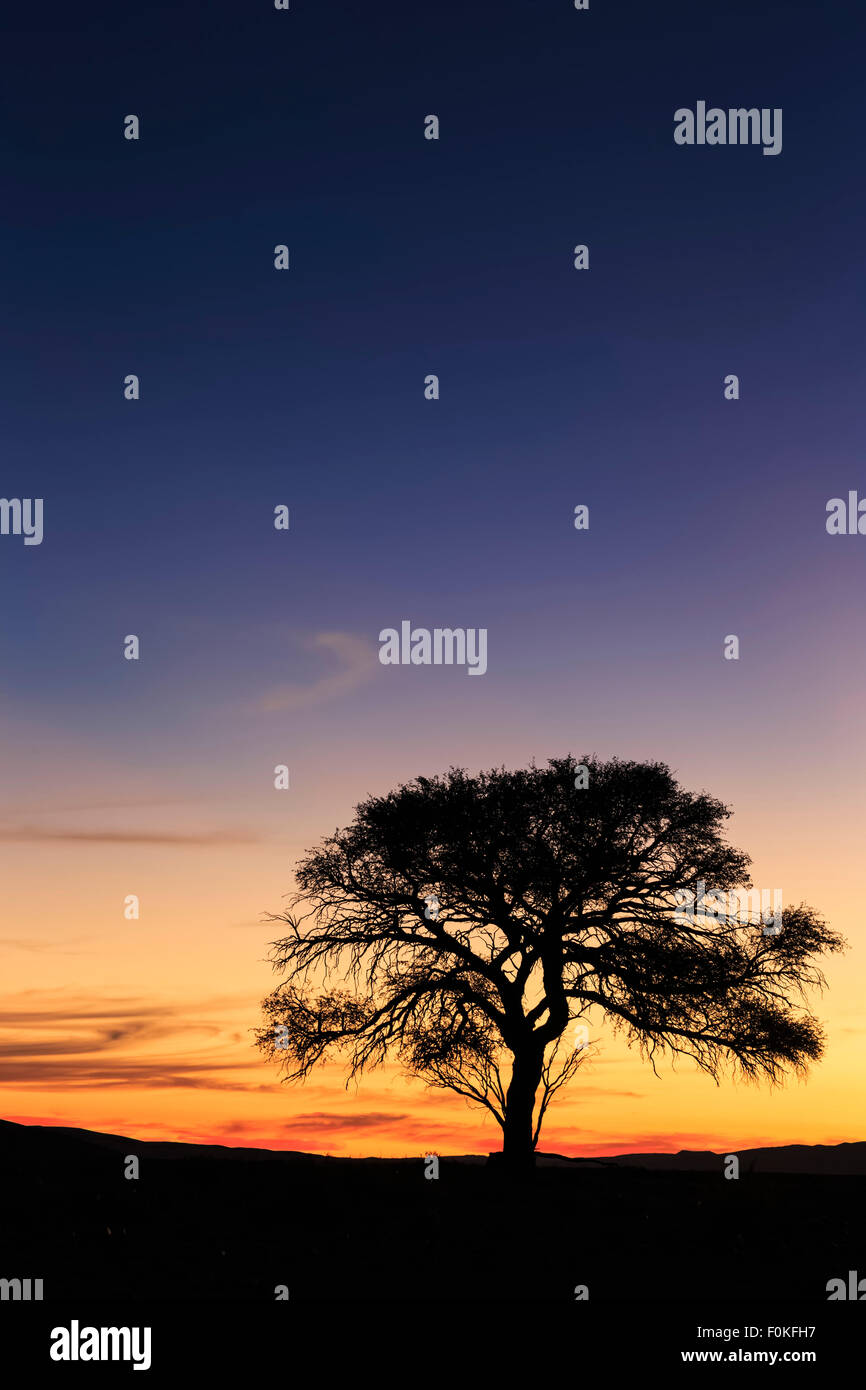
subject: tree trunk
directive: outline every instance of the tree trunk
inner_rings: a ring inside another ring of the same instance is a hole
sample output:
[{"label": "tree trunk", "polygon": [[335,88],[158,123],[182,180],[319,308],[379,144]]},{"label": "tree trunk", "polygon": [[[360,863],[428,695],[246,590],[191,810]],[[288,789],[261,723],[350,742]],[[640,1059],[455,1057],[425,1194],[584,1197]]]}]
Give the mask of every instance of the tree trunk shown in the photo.
[{"label": "tree trunk", "polygon": [[502,1158],[503,1166],[512,1171],[530,1171],[534,1168],[535,1156],[533,1141],[533,1114],[536,1092],[540,1081],[543,1062],[543,1056],[534,1051],[514,1055],[512,1074],[506,1097]]}]

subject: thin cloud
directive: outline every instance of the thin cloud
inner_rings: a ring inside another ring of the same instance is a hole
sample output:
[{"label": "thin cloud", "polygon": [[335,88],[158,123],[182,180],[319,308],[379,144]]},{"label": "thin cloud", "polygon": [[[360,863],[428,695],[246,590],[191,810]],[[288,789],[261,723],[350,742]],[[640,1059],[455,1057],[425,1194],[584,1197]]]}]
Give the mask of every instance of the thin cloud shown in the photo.
[{"label": "thin cloud", "polygon": [[105,1061],[85,1059],[66,1060],[44,1057],[45,1050],[40,1058],[19,1058],[0,1063],[0,1086],[13,1086],[19,1090],[56,1091],[139,1088],[154,1089],[185,1089],[242,1092],[277,1092],[280,1085],[243,1082],[225,1074],[243,1070],[237,1063],[201,1062],[178,1062],[176,1058],[155,1058],[142,1061],[115,1057],[108,1066]]},{"label": "thin cloud", "polygon": [[[27,991],[0,1002],[0,1085],[47,1090],[114,1087],[180,1088],[245,1091],[278,1091],[279,1081],[251,1082],[242,1078],[252,1070],[246,1057],[234,1058],[220,1014],[249,1003],[247,996],[219,997],[194,1002],[149,1004],[135,999],[100,1000],[66,996],[64,991],[37,992],[38,1004],[28,1002],[35,992]],[[213,1040],[207,1052],[188,1050],[190,1033]],[[148,1057],[128,1055],[132,1049],[140,1051],[142,1045],[157,1046],[160,1052]],[[170,1055],[165,1055],[166,1046],[174,1048]]]},{"label": "thin cloud", "polygon": [[606,1131],[584,1129],[580,1131],[581,1139],[575,1142],[575,1129],[564,1130],[551,1126],[542,1136],[539,1147],[546,1152],[559,1152],[570,1156],[599,1157],[632,1154],[672,1154],[682,1151],[716,1152],[725,1148],[728,1141],[719,1138],[717,1134],[690,1131],[648,1132],[627,1138],[611,1139]]},{"label": "thin cloud", "polygon": [[54,800],[30,803],[17,800],[14,809],[0,811],[0,819],[12,819],[19,814],[52,815],[69,812],[84,812],[148,807],[146,808],[201,804],[211,799],[205,795],[194,797],[186,795],[173,797],[162,795],[158,797],[118,798],[102,798],[95,801],[89,800],[64,803],[60,803]]},{"label": "thin cloud", "polygon": [[222,846],[254,843],[260,840],[260,836],[245,831],[219,830],[192,833],[130,830],[79,830],[22,825],[12,827],[0,828],[0,841],[11,842],[67,842],[101,844],[129,844],[198,847]]},{"label": "thin cloud", "polygon": [[405,1113],[372,1112],[353,1114],[345,1114],[325,1111],[304,1113],[296,1116],[282,1126],[283,1130],[290,1133],[296,1131],[326,1133],[353,1132],[363,1130],[389,1128],[406,1123],[411,1117]]},{"label": "thin cloud", "polygon": [[462,1119],[435,1121],[423,1113],[413,1114],[402,1112],[361,1112],[353,1115],[325,1111],[302,1114],[281,1125],[279,1137],[265,1138],[262,1125],[258,1131],[267,1147],[278,1148],[287,1143],[314,1152],[341,1152],[356,1139],[379,1137],[404,1146],[407,1154],[417,1147],[419,1151],[426,1151],[435,1146],[439,1151],[447,1147],[462,1153],[474,1151],[487,1152],[490,1147],[490,1124],[486,1140],[477,1122],[468,1124]]},{"label": "thin cloud", "polygon": [[90,940],[93,938],[73,938],[62,942],[15,938],[0,938],[0,947],[35,952],[49,952],[53,955],[77,955],[94,953],[65,949],[82,941]]},{"label": "thin cloud", "polygon": [[[92,997],[68,994],[63,987],[51,990],[25,990],[12,995],[0,996],[0,1017],[3,1027],[35,1025],[65,1024],[70,1021],[157,1018],[177,1019],[192,1013],[210,1012],[216,1014],[250,1005],[249,995],[245,993],[228,996],[221,996],[190,1002],[153,1004],[136,997]],[[37,1006],[28,1002],[35,996],[43,1002]],[[28,1001],[22,1007],[17,1000]]]},{"label": "thin cloud", "polygon": [[295,710],[345,694],[371,679],[378,669],[377,656],[370,643],[346,632],[321,632],[313,638],[310,645],[333,653],[342,664],[342,669],[330,675],[322,677],[307,686],[293,683],[274,688],[258,700],[255,709],[265,712]]}]

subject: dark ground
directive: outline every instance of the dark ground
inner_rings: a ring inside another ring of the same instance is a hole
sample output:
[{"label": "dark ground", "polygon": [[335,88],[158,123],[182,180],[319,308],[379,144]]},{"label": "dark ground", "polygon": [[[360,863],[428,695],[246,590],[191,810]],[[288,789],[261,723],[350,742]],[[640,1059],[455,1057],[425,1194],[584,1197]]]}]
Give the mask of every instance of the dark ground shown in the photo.
[{"label": "dark ground", "polygon": [[[597,1168],[580,1164],[542,1167],[522,1186],[484,1163],[441,1159],[439,1180],[424,1179],[424,1160],[348,1160],[163,1144],[0,1123],[0,1277],[43,1277],[45,1299],[85,1298],[274,1300],[275,1285],[287,1284],[291,1300],[466,1299],[540,1298],[573,1301],[575,1285],[587,1284],[591,1300],[827,1299],[826,1282],[855,1268],[866,1276],[866,1176],[744,1172],[736,1182],[715,1171],[654,1171],[627,1165]],[[139,1154],[141,1178],[124,1179],[124,1155]]]}]

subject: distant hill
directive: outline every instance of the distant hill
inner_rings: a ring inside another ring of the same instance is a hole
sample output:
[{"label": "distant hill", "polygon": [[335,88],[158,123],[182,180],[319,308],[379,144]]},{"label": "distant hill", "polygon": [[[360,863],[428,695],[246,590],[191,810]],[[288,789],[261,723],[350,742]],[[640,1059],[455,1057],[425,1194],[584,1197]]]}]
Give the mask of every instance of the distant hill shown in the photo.
[{"label": "distant hill", "polygon": [[597,1165],[612,1164],[655,1171],[682,1171],[715,1172],[723,1167],[726,1154],[735,1154],[739,1160],[740,1173],[839,1175],[866,1176],[866,1141],[826,1145],[793,1145],[748,1149],[730,1148],[720,1153],[682,1150],[674,1154],[625,1154],[599,1160],[576,1160],[554,1155],[538,1155],[541,1163],[569,1163],[586,1161]]},{"label": "distant hill", "polygon": [[265,1149],[221,1146],[169,1141],[151,1141],[71,1127],[26,1125],[0,1119],[0,1149],[16,1154],[40,1151],[44,1152],[48,1145],[59,1145],[64,1153],[86,1155],[95,1148],[113,1152],[146,1152],[152,1157],[163,1159],[208,1158],[258,1160],[301,1159],[327,1161],[323,1156],[293,1151],[276,1151]]}]

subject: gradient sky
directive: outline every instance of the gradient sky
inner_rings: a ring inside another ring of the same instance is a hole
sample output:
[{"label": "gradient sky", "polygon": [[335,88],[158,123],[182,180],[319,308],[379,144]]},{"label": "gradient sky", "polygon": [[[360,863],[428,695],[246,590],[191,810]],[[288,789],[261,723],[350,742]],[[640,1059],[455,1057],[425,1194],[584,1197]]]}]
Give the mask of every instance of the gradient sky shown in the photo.
[{"label": "gradient sky", "polygon": [[[709,1081],[684,1061],[653,1071],[598,1023],[599,1052],[547,1117],[541,1147],[572,1153],[863,1139],[866,959],[862,914],[866,537],[826,534],[826,501],[865,486],[863,341],[862,12],[787,4],[622,4],[596,0],[581,14],[566,1],[293,4],[219,3],[43,7],[8,23],[2,90],[4,497],[44,497],[43,545],[0,535],[0,894],[0,1111],[6,1118],[168,1138],[357,1154],[480,1151],[500,1146],[497,1127],[463,1102],[386,1069],[347,1091],[336,1066],[289,1090],[251,1046],[261,1000],[273,986],[263,914],[283,910],[297,859],[371,794],[449,767],[520,766],[571,751],[666,760],[689,789],[710,791],[734,808],[729,837],[753,856],[753,882],[820,909],[852,948],[827,964],[827,1056],[807,1080],[776,1091]],[[377,633],[399,623],[488,629],[488,670],[381,667]],[[673,111],[697,104],[783,108],[783,152],[675,145]],[[140,635],[141,661],[122,659],[125,634]],[[126,114],[141,116],[141,141],[123,140]],[[141,376],[141,401],[123,400],[123,378]],[[590,271],[573,269],[574,244],[590,245]],[[272,529],[276,504],[291,507],[290,532]],[[741,660],[722,660],[726,634],[740,636]],[[290,766],[291,790],[273,790],[275,764]],[[590,531],[573,530],[575,504],[590,506]],[[723,378],[738,373],[741,400],[723,400]],[[291,270],[274,271],[276,244],[290,246]],[[440,375],[441,400],[424,400],[426,374]],[[427,114],[440,116],[440,141],[422,138]],[[128,893],[141,897],[139,922],[122,917]]]}]

